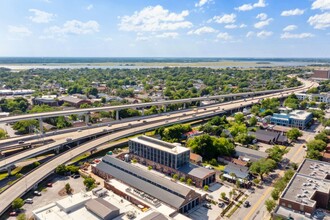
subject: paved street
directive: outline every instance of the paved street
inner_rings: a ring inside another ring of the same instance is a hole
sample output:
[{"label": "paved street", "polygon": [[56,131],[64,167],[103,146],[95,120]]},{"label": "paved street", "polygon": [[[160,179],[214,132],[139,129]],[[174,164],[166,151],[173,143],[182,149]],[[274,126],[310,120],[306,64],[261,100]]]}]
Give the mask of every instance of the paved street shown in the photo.
[{"label": "paved street", "polygon": [[[245,220],[249,220],[256,219],[254,220],[265,219],[269,219],[270,216],[265,207],[264,204],[265,201],[270,198],[273,187],[269,185],[270,186],[266,186],[262,189],[256,188],[255,193],[251,195],[247,200],[253,205],[247,209],[243,207],[239,208],[237,212],[232,216],[232,219]],[[302,146],[307,144],[306,143],[314,138],[314,137],[323,126],[319,124],[313,126],[308,130],[303,132],[303,136],[299,139],[298,143],[294,144],[294,146],[290,148],[290,151],[283,157],[288,159],[292,162],[300,164],[303,160],[306,154],[305,148]],[[276,174],[283,177],[285,170],[276,170]]]},{"label": "paved street", "polygon": [[7,132],[8,136],[10,137],[14,137],[19,136],[15,134],[15,130],[13,129],[12,128],[8,123],[8,125],[5,123],[1,123],[0,126],[0,128]]}]

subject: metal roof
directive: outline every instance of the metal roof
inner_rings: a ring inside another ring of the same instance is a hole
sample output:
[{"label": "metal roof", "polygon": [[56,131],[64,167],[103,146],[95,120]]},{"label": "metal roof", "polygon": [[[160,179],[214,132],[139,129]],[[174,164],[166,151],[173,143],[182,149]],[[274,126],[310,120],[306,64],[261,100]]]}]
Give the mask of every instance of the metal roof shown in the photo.
[{"label": "metal roof", "polygon": [[142,218],[141,220],[168,220],[168,218],[162,214],[158,212],[153,212],[148,215]]},{"label": "metal roof", "polygon": [[112,212],[117,212],[119,215],[119,208],[113,205],[101,198],[95,198],[97,199],[92,199],[88,201],[87,201],[85,205],[86,209],[90,211],[102,219],[106,219]]},{"label": "metal roof", "polygon": [[184,165],[178,169],[179,171],[195,177],[202,179],[213,173],[215,173],[215,171],[207,169],[203,167],[199,166],[189,163],[185,165]]},{"label": "metal roof", "polygon": [[233,173],[239,178],[243,179],[248,177],[249,175],[248,168],[243,166],[234,164],[230,162],[229,164],[228,162],[228,166],[227,164],[224,170],[224,173],[229,173],[227,174]]},{"label": "metal roof", "polygon": [[243,155],[248,156],[246,157],[250,156],[258,159],[259,158],[267,158],[268,156],[268,154],[264,152],[259,151],[247,148],[238,146],[235,147],[236,154],[240,156]]},{"label": "metal roof", "polygon": [[193,191],[193,190],[171,181],[167,179],[156,176],[149,171],[146,171],[139,168],[131,165],[114,157],[110,156],[105,156],[102,161],[95,167],[98,169],[129,185],[146,193],[165,203],[170,205],[175,208],[179,209],[184,202],[189,193]]}]

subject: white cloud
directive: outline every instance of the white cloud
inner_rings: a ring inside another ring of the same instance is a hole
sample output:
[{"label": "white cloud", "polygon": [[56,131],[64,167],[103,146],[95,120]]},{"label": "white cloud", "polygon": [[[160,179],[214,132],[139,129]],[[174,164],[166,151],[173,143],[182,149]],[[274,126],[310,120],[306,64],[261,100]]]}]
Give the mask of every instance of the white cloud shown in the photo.
[{"label": "white cloud", "polygon": [[232,29],[243,28],[248,27],[244,24],[239,25],[233,24],[230,24],[223,26],[227,29]]},{"label": "white cloud", "polygon": [[189,15],[189,11],[185,10],[180,13],[175,13],[165,9],[162,6],[158,5],[156,6],[150,6],[145,8],[140,11],[136,11],[133,15],[129,16],[125,16],[121,17],[121,20],[119,24],[119,29],[125,31],[149,32],[160,31],[171,31],[183,28],[189,28],[193,26],[191,22],[184,20]]},{"label": "white cloud", "polygon": [[158,34],[154,34],[146,36],[142,33],[137,33],[137,36],[136,41],[147,41],[154,38],[170,38],[174,39],[178,37],[179,35],[179,33],[175,32],[163,32],[165,33]]},{"label": "white cloud", "polygon": [[309,38],[314,37],[314,35],[310,33],[305,33],[295,34],[288,32],[284,32],[286,33],[281,34],[281,39],[298,39]]},{"label": "white cloud", "polygon": [[249,31],[246,35],[247,38],[249,38],[253,36],[254,36],[255,33],[253,31]]},{"label": "white cloud", "polygon": [[87,10],[92,10],[94,8],[93,4],[91,4],[87,6],[86,9]]},{"label": "white cloud", "polygon": [[289,32],[297,29],[297,26],[295,25],[290,25],[286,26],[283,30],[285,32]]},{"label": "white cloud", "polygon": [[259,8],[266,7],[267,4],[266,4],[265,0],[260,0],[256,3],[252,4],[253,3],[245,4],[244,4],[236,8],[235,9],[235,10],[242,11],[247,11],[251,10],[255,8]]},{"label": "white cloud", "polygon": [[258,32],[256,35],[257,37],[262,38],[266,38],[272,35],[274,33],[270,31],[260,31],[262,32]]},{"label": "white cloud", "polygon": [[199,2],[197,3],[195,3],[195,7],[201,7],[208,3],[209,3],[213,0],[199,0]]},{"label": "white cloud", "polygon": [[303,15],[305,11],[301,9],[296,8],[296,9],[289,10],[285,11],[282,11],[281,16],[292,16]]},{"label": "white cloud", "polygon": [[254,27],[260,29],[266,26],[268,26],[273,19],[271,18],[269,18],[269,19],[261,21],[258,22],[254,24]]},{"label": "white cloud", "polygon": [[217,39],[219,39],[227,41],[232,39],[232,36],[230,35],[226,32],[222,32],[217,35]]},{"label": "white cloud", "polygon": [[312,9],[328,10],[330,9],[330,0],[317,0],[315,1],[314,1],[312,5]]},{"label": "white cloud", "polygon": [[14,33],[12,34],[18,35],[22,37],[30,36],[32,33],[27,27],[21,26],[15,26],[9,25],[8,28],[8,32],[10,33]]},{"label": "white cloud", "polygon": [[330,27],[330,13],[328,12],[321,14],[317,14],[313,16],[312,16],[308,19],[308,23],[316,29],[325,29],[329,27]]},{"label": "white cloud", "polygon": [[216,22],[217,23],[222,23],[227,24],[234,23],[236,20],[236,15],[232,13],[233,14],[225,14],[222,16],[214,16],[212,20]]},{"label": "white cloud", "polygon": [[173,39],[178,37],[179,34],[176,32],[167,32],[163,33],[155,36],[158,38],[173,38]]},{"label": "white cloud", "polygon": [[261,20],[262,21],[267,19],[268,18],[267,14],[263,13],[261,13],[257,15],[256,18]]},{"label": "white cloud", "polygon": [[34,13],[34,15],[29,17],[30,20],[36,23],[48,23],[53,20],[53,19],[55,16],[54,14],[43,11],[36,9],[29,9],[29,13],[30,12]]},{"label": "white cloud", "polygon": [[51,35],[51,36],[55,35],[60,36],[65,36],[71,34],[79,35],[86,34],[91,34],[97,32],[99,32],[99,26],[98,22],[92,20],[85,22],[84,22],[77,20],[71,20],[65,22],[62,27],[57,26],[53,26],[45,30],[46,33]]},{"label": "white cloud", "polygon": [[205,26],[200,28],[199,28],[195,30],[192,30],[188,32],[188,35],[199,35],[207,33],[214,33],[218,32],[218,31],[211,27]]}]

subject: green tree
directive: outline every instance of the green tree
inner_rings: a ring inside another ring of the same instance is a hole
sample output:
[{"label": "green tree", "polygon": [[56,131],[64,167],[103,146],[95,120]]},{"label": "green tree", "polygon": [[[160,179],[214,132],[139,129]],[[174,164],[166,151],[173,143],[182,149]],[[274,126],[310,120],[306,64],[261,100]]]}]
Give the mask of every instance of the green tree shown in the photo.
[{"label": "green tree", "polygon": [[320,160],[322,156],[321,155],[320,151],[312,149],[311,149],[307,151],[307,155],[306,157],[310,159],[319,160]]},{"label": "green tree", "polygon": [[179,178],[178,174],[173,174],[172,178],[175,180],[177,180]]},{"label": "green tree", "polygon": [[56,123],[56,127],[59,129],[66,128],[71,126],[71,123],[66,120],[64,116],[59,116],[58,118],[57,116]]},{"label": "green tree", "polygon": [[36,120],[24,120],[22,121],[18,121],[13,125],[13,129],[17,131],[21,134],[27,134],[33,132],[33,128],[38,128],[39,126],[39,122]]},{"label": "green tree", "polygon": [[33,161],[33,167],[37,167],[40,166],[40,162],[39,161],[35,161],[34,163]]},{"label": "green tree", "polygon": [[286,135],[288,136],[286,137],[292,141],[295,141],[296,140],[303,135],[301,131],[300,130],[296,128],[293,128],[289,130]]},{"label": "green tree", "polygon": [[275,188],[271,193],[272,198],[276,201],[277,199],[278,201],[280,192],[279,190]]},{"label": "green tree", "polygon": [[304,100],[305,101],[300,102],[300,108],[302,109],[306,109],[308,105],[308,102]]},{"label": "green tree", "polygon": [[192,179],[188,178],[186,182],[188,186],[189,184],[189,187],[192,183]]},{"label": "green tree", "polygon": [[68,183],[66,183],[65,188],[67,194],[71,194],[72,190],[71,185]]},{"label": "green tree", "polygon": [[59,165],[58,165],[55,170],[56,173],[60,175],[64,175],[67,171],[68,173],[67,167],[63,164]]},{"label": "green tree", "polygon": [[22,208],[24,204],[24,200],[21,198],[16,198],[12,203],[12,208],[16,210],[17,209],[21,209]]},{"label": "green tree", "polygon": [[319,104],[319,108],[322,110],[325,110],[327,105],[325,105],[327,104],[323,102]]},{"label": "green tree", "polygon": [[205,190],[203,191],[208,191],[209,190],[209,186],[208,185],[204,185],[203,189]]},{"label": "green tree", "polygon": [[25,220],[29,219],[27,218],[25,213],[23,213],[19,214],[16,218],[18,220]]},{"label": "green tree", "polygon": [[300,102],[296,96],[295,94],[290,94],[292,95],[289,95],[287,99],[284,102],[284,106],[294,109],[298,109],[299,105],[299,101]]},{"label": "green tree", "polygon": [[285,149],[280,147],[281,146],[275,145],[275,146],[266,150],[267,154],[268,152],[269,158],[270,158],[277,162],[280,162],[282,159],[284,154],[285,154],[289,151]]},{"label": "green tree", "polygon": [[258,121],[256,117],[254,116],[250,118],[249,121],[249,125],[251,126],[255,126],[256,125]]},{"label": "green tree", "polygon": [[269,199],[265,201],[265,205],[268,212],[271,213],[275,207],[276,206],[276,202],[274,200],[270,199]]},{"label": "green tree", "polygon": [[330,142],[329,141],[328,135],[323,132],[322,132],[318,134],[313,138],[316,140],[320,140],[326,143]]},{"label": "green tree", "polygon": [[85,181],[84,179],[83,183],[86,187],[88,191],[95,187],[95,179],[93,178],[87,177],[89,178],[85,178]]},{"label": "green tree", "polygon": [[185,177],[181,177],[180,180],[180,182],[185,182]]},{"label": "green tree", "polygon": [[274,160],[270,159],[266,159],[262,158],[257,161],[253,162],[250,167],[250,170],[252,173],[259,174],[259,175],[262,181],[263,180],[263,176],[264,174],[268,174],[271,171],[276,167],[276,162]]},{"label": "green tree", "polygon": [[226,193],[224,192],[223,191],[220,195],[220,196],[224,201],[226,198]]},{"label": "green tree", "polygon": [[313,140],[309,142],[308,141],[307,146],[308,150],[314,150],[321,151],[325,150],[326,146],[327,146],[326,142],[325,142],[321,140]]},{"label": "green tree", "polygon": [[0,139],[4,139],[8,137],[7,132],[4,130],[0,128]]},{"label": "green tree", "polygon": [[238,113],[236,113],[234,117],[235,118],[235,122],[238,123],[242,123],[244,120],[244,114],[240,112]]},{"label": "green tree", "polygon": [[260,112],[260,106],[258,105],[253,105],[251,109],[251,113],[255,115],[258,115]]},{"label": "green tree", "polygon": [[276,98],[266,98],[261,101],[261,107],[264,109],[268,109],[272,111],[272,112],[276,112],[278,107],[280,106],[280,103],[278,99]]}]

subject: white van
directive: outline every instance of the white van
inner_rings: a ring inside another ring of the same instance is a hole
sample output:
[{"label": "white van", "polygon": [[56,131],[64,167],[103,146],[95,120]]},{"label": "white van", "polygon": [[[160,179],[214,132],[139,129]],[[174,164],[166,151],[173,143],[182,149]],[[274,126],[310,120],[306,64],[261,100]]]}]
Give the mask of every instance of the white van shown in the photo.
[{"label": "white van", "polygon": [[25,200],[25,203],[30,204],[34,203],[33,202],[33,199],[31,198],[29,198]]}]

